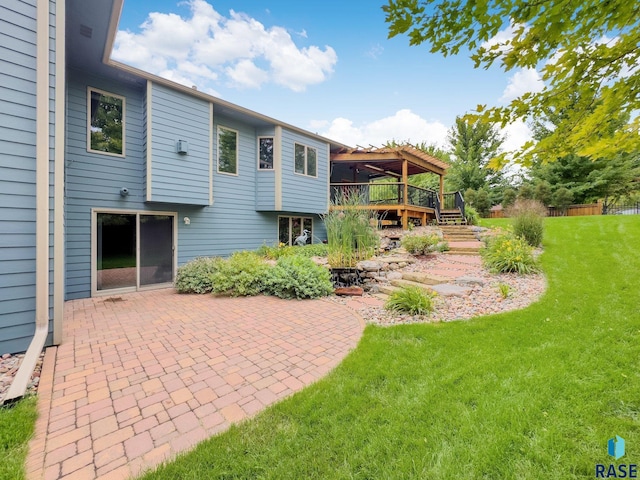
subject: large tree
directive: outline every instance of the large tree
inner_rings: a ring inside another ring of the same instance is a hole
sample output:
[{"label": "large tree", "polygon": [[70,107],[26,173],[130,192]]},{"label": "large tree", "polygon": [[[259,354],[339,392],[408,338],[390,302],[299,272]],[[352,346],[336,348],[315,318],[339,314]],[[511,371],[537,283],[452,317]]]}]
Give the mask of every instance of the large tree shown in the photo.
[{"label": "large tree", "polygon": [[[523,94],[506,106],[489,108],[479,104],[476,115],[486,121],[504,126],[518,119],[529,120],[548,115],[550,111],[568,111],[566,115],[549,136],[527,145],[522,151],[512,152],[516,159],[526,164],[536,157],[551,161],[573,153],[588,157],[613,158],[616,154],[640,151],[640,119],[637,114],[640,103],[640,4],[634,1],[622,0],[523,0],[482,0],[478,1],[444,0],[390,0],[383,8],[389,27],[389,37],[407,33],[413,46],[428,42],[431,52],[452,55],[468,50],[477,67],[487,68],[497,62],[506,71],[516,68],[538,69],[546,86],[540,92]],[[623,113],[631,120],[613,131],[609,126],[609,120]],[[504,153],[495,159],[494,165],[502,165],[508,157]],[[498,36],[499,31],[512,33]]]},{"label": "large tree", "polygon": [[502,137],[495,127],[483,122],[470,120],[457,116],[454,126],[449,130],[448,139],[452,153],[451,166],[447,173],[447,181],[454,190],[464,191],[468,189],[478,190],[482,188],[494,188],[502,185],[503,180],[501,172],[495,170],[489,167],[490,160],[496,156],[500,150],[503,141]]}]

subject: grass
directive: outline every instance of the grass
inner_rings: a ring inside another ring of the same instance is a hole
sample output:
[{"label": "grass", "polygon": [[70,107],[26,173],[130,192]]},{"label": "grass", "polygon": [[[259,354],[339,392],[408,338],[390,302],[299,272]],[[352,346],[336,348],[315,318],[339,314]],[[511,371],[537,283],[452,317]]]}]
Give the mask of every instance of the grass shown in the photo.
[{"label": "grass", "polygon": [[36,405],[36,396],[23,399],[11,407],[0,407],[0,459],[0,479],[15,480],[25,478],[24,466],[28,448],[28,442],[32,435],[37,414]]},{"label": "grass", "polygon": [[637,273],[640,269],[640,221],[639,217],[608,217],[547,218],[542,266],[550,287],[541,300],[525,310],[460,322],[387,328],[368,326],[359,345],[329,376],[251,420],[201,444],[193,451],[147,475],[144,479],[257,478],[271,479],[328,478],[336,479],[449,478],[561,479],[594,478],[596,463],[611,463],[606,450],[607,440],[617,434],[626,439],[627,455],[618,462],[638,463],[640,436],[640,315],[640,284]]}]

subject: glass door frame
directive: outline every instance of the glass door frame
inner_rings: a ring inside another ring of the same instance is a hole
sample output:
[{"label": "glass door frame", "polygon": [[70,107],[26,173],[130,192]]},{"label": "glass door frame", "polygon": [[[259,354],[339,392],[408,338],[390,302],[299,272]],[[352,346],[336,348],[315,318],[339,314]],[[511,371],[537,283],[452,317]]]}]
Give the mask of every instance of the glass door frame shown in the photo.
[{"label": "glass door frame", "polygon": [[[91,213],[91,295],[92,297],[109,295],[139,291],[151,290],[161,288],[166,288],[173,285],[177,269],[178,247],[178,212],[114,209],[92,208]],[[98,224],[97,218],[99,214],[130,215],[136,215],[136,286],[99,290],[97,288],[97,278]],[[170,282],[148,285],[140,285],[140,217],[145,215],[156,216],[168,216],[173,217],[173,236],[172,240],[173,244],[172,253],[172,281]]]}]

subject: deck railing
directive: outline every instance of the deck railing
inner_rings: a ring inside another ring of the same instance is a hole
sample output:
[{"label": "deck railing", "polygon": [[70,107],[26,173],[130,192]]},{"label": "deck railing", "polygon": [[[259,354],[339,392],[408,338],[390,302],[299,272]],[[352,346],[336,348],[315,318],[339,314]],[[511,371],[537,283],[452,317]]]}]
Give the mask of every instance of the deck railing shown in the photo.
[{"label": "deck railing", "polygon": [[335,203],[353,196],[358,196],[361,201],[368,205],[405,205],[416,206],[439,209],[439,201],[437,192],[432,190],[410,185],[407,186],[407,197],[406,202],[404,196],[404,183],[399,182],[397,183],[334,183],[330,185],[331,191],[331,201]]},{"label": "deck railing", "polygon": [[445,210],[460,210],[463,217],[465,214],[465,204],[464,200],[460,191],[445,193],[444,196],[444,203],[442,207]]}]

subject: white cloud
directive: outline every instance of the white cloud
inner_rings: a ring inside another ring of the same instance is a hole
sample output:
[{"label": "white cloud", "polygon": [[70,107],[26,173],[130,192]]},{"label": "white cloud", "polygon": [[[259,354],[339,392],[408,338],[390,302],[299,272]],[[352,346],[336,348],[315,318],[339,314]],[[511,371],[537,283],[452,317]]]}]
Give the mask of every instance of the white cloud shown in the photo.
[{"label": "white cloud", "polygon": [[524,144],[532,139],[532,131],[524,121],[517,121],[502,128],[502,132],[505,136],[505,140],[502,148],[506,151],[515,151],[520,149]]},{"label": "white cloud", "polygon": [[508,84],[499,100],[500,102],[507,103],[527,92],[536,93],[542,91],[544,84],[540,75],[534,68],[526,68],[515,72],[508,80]]},{"label": "white cloud", "polygon": [[[211,89],[209,82],[220,78],[239,88],[259,88],[262,84],[271,81],[295,91],[304,91],[307,86],[325,81],[332,72],[337,61],[337,53],[329,46],[321,47],[313,46],[299,48],[285,28],[276,26],[267,28],[261,23],[245,14],[231,11],[228,17],[221,15],[205,0],[188,0],[187,4],[192,12],[189,18],[170,13],[152,12],[140,27],[140,32],[118,31],[112,56],[116,60],[188,85],[203,85],[202,90]],[[306,39],[306,30],[301,30],[296,35]],[[259,68],[255,62],[266,65],[265,69]]]},{"label": "white cloud", "polygon": [[375,44],[364,54],[368,57],[372,59],[376,60],[381,56],[384,51],[384,47],[379,44]]},{"label": "white cloud", "polygon": [[235,66],[226,68],[225,71],[227,75],[235,85],[247,88],[258,88],[267,81],[269,76],[267,72],[259,68],[250,59],[242,59]]},{"label": "white cloud", "polygon": [[360,145],[365,146],[373,145],[380,146],[391,140],[402,141],[409,141],[414,144],[424,142],[428,144],[434,143],[442,147],[446,144],[447,127],[437,121],[430,122],[422,118],[408,109],[401,109],[392,116],[387,117],[357,126],[350,120],[345,118],[335,118],[322,135],[333,140],[352,146]]}]

